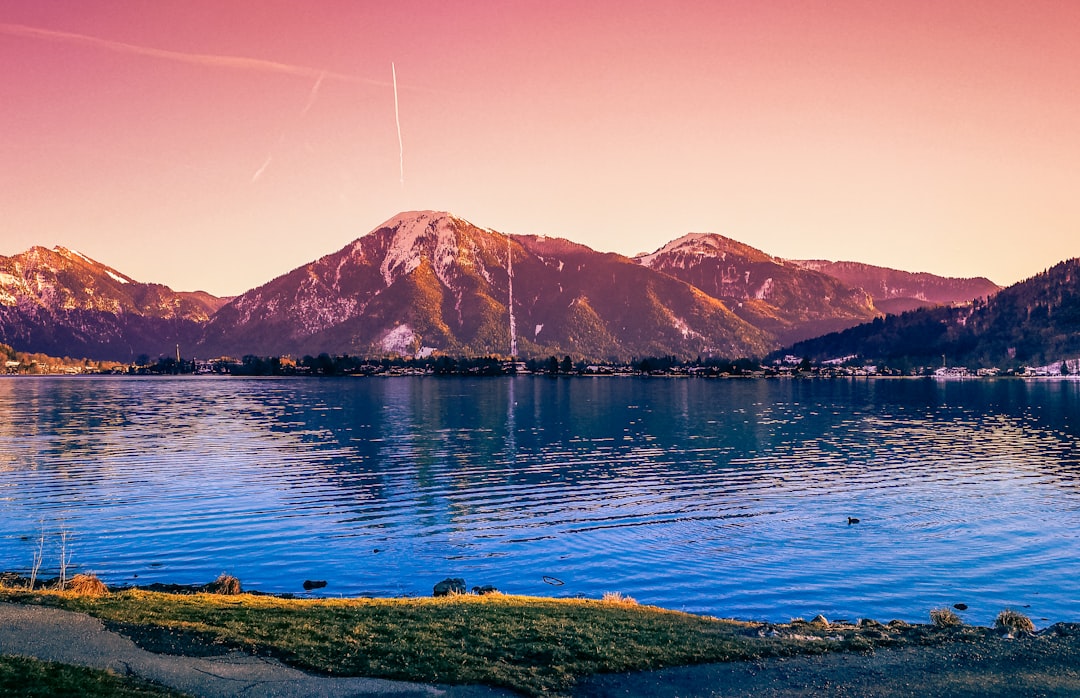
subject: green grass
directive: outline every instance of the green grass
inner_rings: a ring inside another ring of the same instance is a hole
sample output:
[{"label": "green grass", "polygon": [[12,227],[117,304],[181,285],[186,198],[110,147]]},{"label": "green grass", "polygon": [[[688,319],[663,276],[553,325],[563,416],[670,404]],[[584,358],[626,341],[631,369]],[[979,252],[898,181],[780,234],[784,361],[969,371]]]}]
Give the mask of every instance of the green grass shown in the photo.
[{"label": "green grass", "polygon": [[757,636],[760,625],[714,619],[615,600],[546,599],[497,595],[401,599],[284,599],[268,596],[175,595],[131,590],[95,598],[65,593],[0,590],[0,600],[45,604],[83,612],[111,621],[181,630],[228,645],[273,654],[294,665],[327,674],[365,676],[455,684],[476,683],[503,686],[534,695],[567,690],[578,677],[596,673],[654,669],[660,667],[842,649],[867,649],[887,642],[868,639],[854,627],[789,626],[780,638]]},{"label": "green grass", "polygon": [[144,698],[179,697],[183,695],[131,677],[121,677],[109,672],[20,657],[0,656],[0,695],[30,698],[51,698],[55,696],[83,696],[89,698]]}]

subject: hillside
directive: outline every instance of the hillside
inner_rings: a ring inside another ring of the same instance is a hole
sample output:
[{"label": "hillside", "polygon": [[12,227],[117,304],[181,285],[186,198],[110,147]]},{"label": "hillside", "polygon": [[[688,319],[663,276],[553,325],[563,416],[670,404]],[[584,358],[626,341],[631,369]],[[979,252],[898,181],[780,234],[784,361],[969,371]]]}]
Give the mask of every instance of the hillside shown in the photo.
[{"label": "hillside", "polygon": [[1080,355],[1080,259],[1070,259],[1042,273],[965,307],[940,307],[918,310],[884,318],[846,331],[795,344],[785,352],[820,360],[855,355],[869,361],[900,365],[941,365],[943,356],[949,365],[1010,367],[1043,365]]},{"label": "hillside", "polygon": [[689,234],[669,243],[653,253],[636,257],[639,264],[682,280],[727,303],[735,313],[748,322],[769,332],[781,343],[788,343],[857,325],[870,320],[880,314],[869,295],[863,290],[845,284],[828,274],[800,267],[718,234]]},{"label": "hillside", "polygon": [[986,279],[952,279],[845,262],[790,262],[718,234],[688,234],[633,260],[556,237],[504,234],[439,211],[401,213],[342,248],[229,300],[201,292],[176,292],[161,284],[143,283],[70,249],[37,247],[12,257],[0,257],[0,340],[22,351],[120,361],[174,354],[177,344],[186,357],[346,354],[366,356],[448,354],[474,356],[497,355],[527,358],[570,355],[578,359],[625,360],[646,356],[756,358],[787,344],[866,323],[883,314],[881,309],[964,302],[991,294],[998,288]]},{"label": "hillside", "polygon": [[884,313],[897,314],[923,307],[961,302],[966,303],[978,298],[986,298],[1002,288],[984,277],[970,278],[943,277],[923,272],[915,273],[848,261],[835,262],[823,260],[793,260],[789,262],[804,269],[819,271],[849,286],[863,289],[871,296],[877,309]]},{"label": "hillside", "polygon": [[721,302],[672,277],[649,270],[620,255],[600,253],[568,241],[551,238],[506,235],[482,228],[445,213],[425,211],[400,214],[342,249],[245,293],[221,309],[209,324],[199,351],[213,353],[345,353],[362,354],[442,352],[467,355],[510,354],[512,342],[521,356],[542,356],[558,353],[593,358],[621,358],[658,354],[743,356],[763,354],[774,341],[770,335],[740,319]]},{"label": "hillside", "polygon": [[97,360],[132,360],[142,354],[152,356],[174,353],[176,344],[189,346],[200,337],[202,327],[225,301],[203,292],[178,293],[163,285],[138,282],[114,269],[69,249],[35,247],[21,254],[0,258],[0,340],[20,351],[42,352],[50,355],[84,357]]}]

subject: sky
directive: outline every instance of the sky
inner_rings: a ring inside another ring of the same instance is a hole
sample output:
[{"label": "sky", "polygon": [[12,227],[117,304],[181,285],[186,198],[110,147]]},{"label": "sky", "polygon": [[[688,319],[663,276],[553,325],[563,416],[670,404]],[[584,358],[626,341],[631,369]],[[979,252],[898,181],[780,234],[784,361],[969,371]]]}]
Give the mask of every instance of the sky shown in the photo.
[{"label": "sky", "polygon": [[344,246],[403,210],[444,210],[501,233],[554,235],[627,256],[651,251],[688,232],[716,232],[784,258],[844,259],[951,276],[985,276],[1002,285],[1017,282],[1080,252],[1080,5],[1070,0],[830,0],[574,1],[158,0],[0,0],[0,255],[13,255],[35,245],[70,247],[139,280],[233,296]]}]

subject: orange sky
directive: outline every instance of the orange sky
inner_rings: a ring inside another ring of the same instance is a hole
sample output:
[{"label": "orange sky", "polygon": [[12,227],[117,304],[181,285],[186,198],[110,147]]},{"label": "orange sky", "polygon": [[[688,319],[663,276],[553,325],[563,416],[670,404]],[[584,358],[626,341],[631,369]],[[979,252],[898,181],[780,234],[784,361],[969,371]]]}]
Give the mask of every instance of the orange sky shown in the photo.
[{"label": "orange sky", "polygon": [[[687,232],[718,232],[782,257],[847,259],[956,276],[984,275],[1002,284],[1017,282],[1080,250],[1080,3],[1065,1],[799,1],[407,2],[226,0],[52,0],[45,2],[0,1],[0,254],[10,255],[36,244],[70,246],[137,279],[223,295],[241,292],[344,245],[403,209],[440,209],[504,232],[558,235],[625,255],[652,250]],[[391,63],[397,67],[405,185],[400,181]]]}]

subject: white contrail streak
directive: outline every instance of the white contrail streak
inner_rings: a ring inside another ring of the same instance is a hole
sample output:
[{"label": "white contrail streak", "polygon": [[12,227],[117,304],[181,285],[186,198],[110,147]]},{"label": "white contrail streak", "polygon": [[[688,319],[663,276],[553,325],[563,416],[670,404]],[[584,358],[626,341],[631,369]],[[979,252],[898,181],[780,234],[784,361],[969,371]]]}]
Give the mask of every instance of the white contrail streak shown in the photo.
[{"label": "white contrail streak", "polygon": [[83,45],[118,52],[144,56],[208,67],[219,67],[315,78],[328,78],[346,82],[385,86],[385,82],[363,78],[358,76],[268,60],[236,56],[190,53],[137,45],[69,32],[37,28],[25,25],[0,22],[0,33],[16,36]]},{"label": "white contrail streak", "polygon": [[253,183],[257,182],[262,175],[270,164],[272,160],[272,154],[268,154],[266,158],[263,163],[252,176],[251,181]]},{"label": "white contrail streak", "polygon": [[[309,94],[307,101],[300,113],[301,119],[305,116],[315,103],[319,89],[326,75],[326,71],[323,71],[318,77]],[[252,184],[257,182],[261,177],[271,163],[273,158],[273,150],[271,150],[260,167],[256,170],[251,179]],[[277,141],[275,149],[280,148],[284,142],[286,133],[283,129]]]},{"label": "white contrail streak", "polygon": [[306,103],[299,116],[305,116],[314,104],[320,87],[326,76],[326,71],[320,72],[320,74],[310,92]]},{"label": "white contrail streak", "polygon": [[392,61],[392,77],[394,93],[395,118],[399,143],[399,159],[400,177],[401,185],[404,186],[403,144],[400,121],[398,99],[398,94],[396,78],[396,69]]}]

